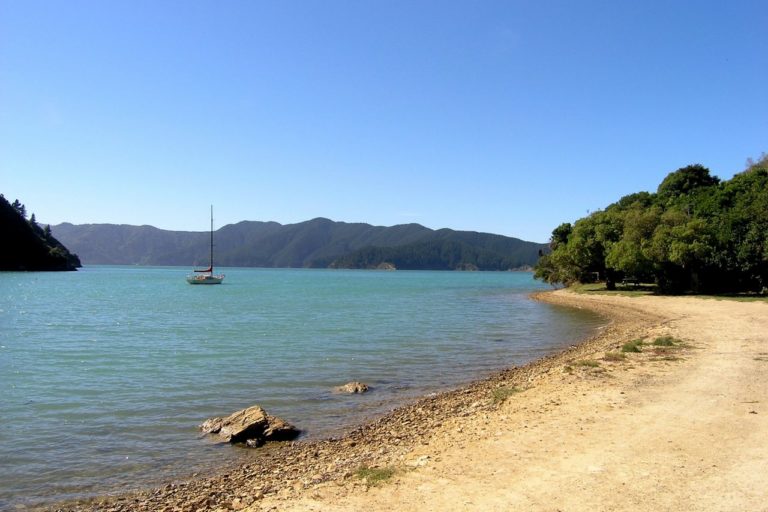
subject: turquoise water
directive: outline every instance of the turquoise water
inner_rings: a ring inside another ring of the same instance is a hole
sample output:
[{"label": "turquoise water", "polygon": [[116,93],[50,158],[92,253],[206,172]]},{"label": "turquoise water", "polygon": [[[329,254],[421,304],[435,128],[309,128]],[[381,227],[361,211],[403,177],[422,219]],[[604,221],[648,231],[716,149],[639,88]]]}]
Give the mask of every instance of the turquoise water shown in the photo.
[{"label": "turquoise water", "polygon": [[[136,267],[88,267],[72,273],[0,273],[0,408],[3,418],[0,440],[0,509],[124,491],[254,456],[252,451],[215,443],[198,433],[196,426],[210,416],[224,415],[256,403],[306,430],[306,438],[336,435],[367,419],[423,394],[448,389],[511,365],[520,364],[568,345],[592,332],[602,322],[594,315],[529,301],[526,294],[543,287],[527,273],[345,271],[278,269],[223,269],[228,276],[221,286],[189,286],[184,278],[189,269]],[[356,397],[331,393],[333,386],[360,379],[373,387],[372,393]]]}]

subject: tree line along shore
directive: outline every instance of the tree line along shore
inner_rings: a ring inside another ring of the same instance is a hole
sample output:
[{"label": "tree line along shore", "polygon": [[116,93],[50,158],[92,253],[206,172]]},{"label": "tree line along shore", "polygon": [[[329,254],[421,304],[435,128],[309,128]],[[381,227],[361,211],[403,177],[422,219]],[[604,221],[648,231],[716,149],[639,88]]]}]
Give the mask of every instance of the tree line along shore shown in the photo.
[{"label": "tree line along shore", "polygon": [[553,230],[550,242],[550,252],[539,259],[535,269],[535,277],[552,284],[570,284],[604,281],[608,289],[614,289],[618,283],[635,287],[647,283],[662,293],[741,293],[768,294],[768,155],[764,155],[757,161],[749,161],[747,168],[729,180],[721,180],[702,165],[695,164],[673,171],[660,183],[655,193],[640,192],[624,196],[616,202],[572,223],[564,223]]}]

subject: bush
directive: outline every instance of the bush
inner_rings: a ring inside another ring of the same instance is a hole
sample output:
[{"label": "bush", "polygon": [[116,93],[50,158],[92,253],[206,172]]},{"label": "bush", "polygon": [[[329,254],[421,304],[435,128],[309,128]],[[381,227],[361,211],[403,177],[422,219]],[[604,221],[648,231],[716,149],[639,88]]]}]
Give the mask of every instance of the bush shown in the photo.
[{"label": "bush", "polygon": [[663,346],[667,347],[674,346],[681,341],[669,336],[662,336],[664,337],[659,337],[654,340],[653,343],[654,346]]},{"label": "bush", "polygon": [[603,358],[603,360],[613,362],[618,362],[622,361],[626,359],[626,355],[624,353],[616,352],[607,352]]},{"label": "bush", "polygon": [[368,485],[375,486],[380,484],[392,478],[395,473],[395,469],[391,467],[379,468],[372,468],[364,466],[355,471],[355,476],[360,479],[365,479]]},{"label": "bush", "polygon": [[492,400],[494,404],[500,404],[506,401],[509,397],[522,391],[522,390],[516,387],[512,386],[513,387],[503,387],[497,388],[492,391]]},{"label": "bush", "polygon": [[634,353],[638,353],[642,352],[640,347],[643,343],[642,339],[637,339],[623,344],[621,348],[621,352],[625,353],[629,352]]}]

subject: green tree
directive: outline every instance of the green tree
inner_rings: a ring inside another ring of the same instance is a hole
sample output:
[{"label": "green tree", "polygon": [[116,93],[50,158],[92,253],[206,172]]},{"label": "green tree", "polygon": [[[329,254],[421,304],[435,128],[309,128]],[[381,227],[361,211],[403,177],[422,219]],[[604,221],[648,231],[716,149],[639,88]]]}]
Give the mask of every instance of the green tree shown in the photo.
[{"label": "green tree", "polygon": [[670,292],[695,291],[755,291],[768,293],[768,158],[764,153],[759,161],[750,161],[749,168],[723,183],[706,168],[698,164],[685,167],[671,173],[660,184],[656,193],[641,192],[625,196],[605,209],[578,220],[573,224],[563,224],[554,230],[550,243],[552,252],[541,257],[536,268],[536,277],[552,284],[592,281],[598,275],[610,288],[613,282],[627,276],[655,282],[661,291]]},{"label": "green tree", "polygon": [[10,205],[23,217],[21,218],[26,218],[26,209],[24,205],[17,199]]},{"label": "green tree", "polygon": [[663,200],[672,198],[676,198],[683,195],[687,195],[703,187],[709,187],[719,183],[719,178],[711,176],[709,169],[699,164],[694,164],[677,170],[666,177],[659,186],[657,192],[658,196]]},{"label": "green tree", "polygon": [[572,233],[573,227],[570,223],[564,223],[559,226],[553,230],[550,240],[550,248],[553,250],[562,245],[567,244],[569,236]]}]

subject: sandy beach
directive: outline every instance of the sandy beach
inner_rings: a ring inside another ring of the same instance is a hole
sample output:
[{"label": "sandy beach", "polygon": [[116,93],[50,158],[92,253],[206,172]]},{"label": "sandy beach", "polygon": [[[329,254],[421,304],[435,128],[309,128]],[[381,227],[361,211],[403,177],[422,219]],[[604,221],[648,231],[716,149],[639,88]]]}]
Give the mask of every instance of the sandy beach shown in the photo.
[{"label": "sandy beach", "polygon": [[[611,320],[599,335],[565,351],[455,391],[422,399],[337,439],[282,444],[266,450],[259,462],[128,496],[97,500],[62,510],[162,510],[331,511],[454,510],[499,511],[514,510],[569,511],[622,510],[767,510],[768,454],[768,303],[680,297],[579,295],[564,290],[540,295],[537,300],[596,310]],[[361,466],[393,470],[393,477],[376,484],[358,475]],[[644,339],[639,352],[620,352],[623,343]],[[671,346],[653,346],[652,341],[666,335],[682,341]]]}]

